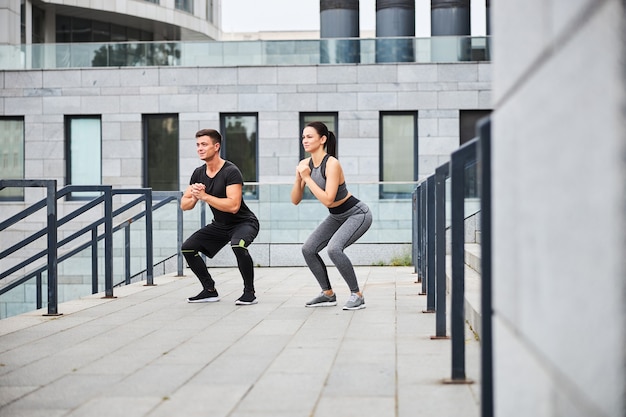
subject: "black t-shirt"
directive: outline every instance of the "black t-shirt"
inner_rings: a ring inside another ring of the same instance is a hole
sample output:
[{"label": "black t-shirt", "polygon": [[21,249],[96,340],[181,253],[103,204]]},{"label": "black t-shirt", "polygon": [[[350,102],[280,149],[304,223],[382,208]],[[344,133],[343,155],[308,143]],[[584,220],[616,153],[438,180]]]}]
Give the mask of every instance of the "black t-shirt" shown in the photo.
[{"label": "black t-shirt", "polygon": [[[206,164],[195,169],[190,180],[190,185],[196,183],[201,183],[205,185],[205,193],[221,198],[226,198],[226,187],[235,184],[243,184],[243,177],[240,171],[236,165],[229,161],[224,161],[226,162],[213,178],[209,177],[206,172]],[[214,218],[214,222],[226,225],[234,224],[253,219],[257,220],[254,214],[245,203],[242,196],[241,206],[238,212],[234,214],[219,210],[209,205],[213,213]]]}]

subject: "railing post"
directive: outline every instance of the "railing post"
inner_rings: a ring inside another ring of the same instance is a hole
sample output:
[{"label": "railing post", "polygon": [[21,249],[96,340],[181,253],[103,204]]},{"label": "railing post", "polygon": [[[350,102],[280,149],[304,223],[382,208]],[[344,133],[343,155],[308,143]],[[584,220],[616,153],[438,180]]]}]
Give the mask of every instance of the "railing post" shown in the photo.
[{"label": "railing post", "polygon": [[153,224],[152,201],[152,190],[150,189],[145,192],[146,231],[145,235],[146,239],[146,276],[147,274],[146,285],[150,286],[154,285],[154,279],[153,244]]},{"label": "railing post", "polygon": [[98,236],[97,229],[95,226],[92,230],[91,244],[92,256],[91,254],[92,260],[92,294],[96,294],[98,291]]},{"label": "railing post", "polygon": [[183,257],[182,253],[183,233],[183,212],[180,206],[182,197],[182,193],[177,194],[177,258],[177,276],[181,277],[185,275],[183,275]]},{"label": "railing post", "polygon": [[38,310],[42,308],[43,304],[42,289],[43,284],[42,279],[42,274],[41,272],[36,275],[36,306]]},{"label": "railing post", "polygon": [[46,185],[47,193],[46,197],[47,213],[47,239],[48,251],[47,255],[48,285],[48,313],[45,315],[59,315],[58,310],[58,259],[57,226],[57,215],[56,180],[47,180]]},{"label": "railing post", "polygon": [[421,289],[421,295],[425,295],[426,293],[427,253],[427,223],[426,219],[427,213],[427,181],[422,181],[420,188],[420,249],[421,253],[420,257],[421,261],[420,268],[420,275],[422,284]]},{"label": "railing post", "polygon": [[493,417],[493,400],[492,337],[492,286],[491,253],[492,249],[491,226],[491,123],[489,119],[479,121],[478,129],[479,143],[479,168],[478,173],[481,204],[481,335],[481,413],[482,417]]},{"label": "railing post", "polygon": [[435,313],[435,226],[435,179],[433,174],[427,178],[427,251],[427,271],[426,276],[427,288],[426,292],[427,300],[427,306],[423,313]]},{"label": "railing post", "polygon": [[419,268],[419,254],[417,241],[418,241],[418,224],[419,219],[417,215],[418,199],[418,187],[416,187],[412,193],[412,233],[411,237],[412,241],[411,251],[412,261],[414,268],[414,273],[418,274],[417,282],[419,282],[419,276],[418,272]]},{"label": "railing post", "polygon": [[130,285],[131,267],[131,238],[130,223],[128,223],[123,227],[124,231],[124,266],[125,272],[124,276],[125,280],[125,285]]},{"label": "railing post", "polygon": [[475,155],[475,148],[471,148],[476,143],[470,142],[460,148],[452,154],[450,163],[451,183],[451,223],[452,268],[451,303],[451,336],[452,366],[451,379],[444,382],[451,383],[473,383],[466,378],[465,369],[465,326],[464,303],[464,269],[465,265],[464,254],[464,216],[465,194],[465,167],[467,160],[467,154],[473,150]]},{"label": "railing post", "polygon": [[112,187],[106,187],[104,191],[104,203],[105,211],[104,215],[105,235],[104,239],[105,253],[104,261],[105,275],[105,298],[114,298],[113,291],[113,237],[112,214],[113,210],[112,197]]},{"label": "railing post", "polygon": [[435,305],[436,315],[436,334],[431,339],[446,339],[450,338],[446,334],[446,246],[445,227],[446,223],[445,198],[446,188],[445,184],[446,178],[449,172],[449,164],[447,163],[438,167],[435,172],[435,197],[436,201],[435,206],[436,249],[435,272],[436,277],[435,282],[436,301]]}]

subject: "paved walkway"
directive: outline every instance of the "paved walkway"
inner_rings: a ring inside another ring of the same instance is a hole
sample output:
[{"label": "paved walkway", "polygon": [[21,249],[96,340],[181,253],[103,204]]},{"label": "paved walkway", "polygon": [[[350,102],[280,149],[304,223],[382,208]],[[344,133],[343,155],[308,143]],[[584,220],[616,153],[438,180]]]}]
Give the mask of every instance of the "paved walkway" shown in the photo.
[{"label": "paved walkway", "polygon": [[422,284],[416,284],[412,267],[357,267],[357,274],[365,294],[367,309],[346,312],[340,308],[350,294],[334,269],[329,269],[338,297],[338,307],[304,308],[304,303],[320,291],[306,268],[256,268],[257,306],[235,306],[243,284],[236,268],[211,269],[223,301],[216,303],[188,304],[184,299],[199,292],[199,283],[187,269],[187,277],[164,276],[155,279],[156,286],[147,287],[140,283],[115,290],[116,299],[103,299],[98,295],[59,305],[60,317],[44,317],[41,311],[0,320],[0,417],[72,416],[229,417],[352,417],[479,417],[479,344],[468,327],[466,331],[466,376],[475,384],[443,384],[451,374],[450,340],[430,340],[435,331],[435,314],[424,313],[426,297],[418,295]]}]

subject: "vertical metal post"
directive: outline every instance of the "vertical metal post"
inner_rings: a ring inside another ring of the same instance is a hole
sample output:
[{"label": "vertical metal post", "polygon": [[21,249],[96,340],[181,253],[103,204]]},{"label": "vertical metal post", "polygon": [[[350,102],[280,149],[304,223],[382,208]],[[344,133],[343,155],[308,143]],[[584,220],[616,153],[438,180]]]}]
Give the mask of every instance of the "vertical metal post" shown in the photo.
[{"label": "vertical metal post", "polygon": [[422,221],[421,216],[421,189],[422,185],[421,184],[417,186],[415,193],[416,197],[415,219],[416,217],[415,229],[416,235],[415,239],[416,243],[415,251],[416,261],[416,265],[417,281],[419,284],[422,280],[422,264],[423,262],[421,245],[422,247],[422,238],[421,225]]},{"label": "vertical metal post", "polygon": [[492,323],[492,273],[491,254],[492,250],[491,201],[491,123],[488,118],[486,121],[480,121],[478,126],[479,144],[479,180],[481,195],[481,317],[481,417],[493,417],[493,386]]},{"label": "vertical metal post", "polygon": [[57,217],[56,180],[51,180],[46,182],[47,194],[46,198],[47,210],[47,239],[48,251],[47,255],[48,287],[48,311],[47,315],[58,315],[58,258],[57,225]]},{"label": "vertical metal post", "polygon": [[177,195],[177,258],[177,276],[181,277],[185,275],[183,275],[183,257],[182,253],[183,233],[183,212],[180,206],[182,197],[182,193]]},{"label": "vertical metal post", "polygon": [[427,248],[427,272],[426,276],[427,286],[426,294],[427,298],[427,306],[423,313],[435,313],[435,226],[435,182],[434,175],[430,175],[427,180],[427,239],[428,243]]},{"label": "vertical metal post", "polygon": [[445,183],[449,168],[448,162],[438,167],[435,172],[435,196],[436,200],[435,209],[436,247],[435,273],[436,277],[435,283],[436,299],[435,310],[436,308],[436,335],[432,338],[439,339],[443,338],[447,340],[446,329],[446,263],[445,214]]},{"label": "vertical metal post", "polygon": [[427,223],[426,219],[427,211],[426,207],[427,205],[427,182],[423,181],[420,188],[421,193],[420,200],[420,228],[421,242],[420,246],[421,256],[420,254],[421,262],[421,280],[422,284],[421,289],[421,295],[426,295],[426,286],[427,256]]},{"label": "vertical metal post", "polygon": [[41,309],[43,305],[42,288],[42,274],[40,271],[36,276],[36,307],[37,309]]},{"label": "vertical metal post", "polygon": [[130,285],[131,267],[131,242],[130,223],[127,223],[124,227],[124,255],[125,275],[124,273],[125,281],[125,285]]},{"label": "vertical metal post", "polygon": [[464,303],[464,270],[465,266],[464,253],[464,216],[465,194],[465,166],[469,155],[475,157],[475,142],[469,142],[452,154],[450,165],[451,177],[451,213],[452,277],[451,300],[451,335],[452,365],[451,379],[445,382],[454,383],[473,383],[465,378],[465,326]]},{"label": "vertical metal post", "polygon": [[412,206],[411,215],[412,223],[411,232],[412,230],[411,239],[411,260],[414,267],[414,273],[418,273],[418,251],[416,250],[418,246],[417,243],[418,230],[417,226],[418,222],[417,213],[417,198],[418,188],[416,187],[412,193]]},{"label": "vertical metal post", "polygon": [[96,294],[98,291],[98,237],[97,228],[95,227],[90,231],[92,232],[91,243],[91,248],[92,252],[91,256],[92,270],[92,294]]},{"label": "vertical metal post", "polygon": [[154,270],[153,247],[153,224],[152,191],[151,189],[145,192],[146,232],[146,269],[147,281],[146,285],[150,286],[154,285]]},{"label": "vertical metal post", "polygon": [[452,179],[451,190],[451,204],[452,230],[451,234],[452,252],[452,260],[451,321],[452,353],[452,380],[465,379],[464,314],[464,302],[463,298],[464,290],[464,180],[465,161],[461,158],[451,158],[451,175]]},{"label": "vertical metal post", "polygon": [[113,291],[113,248],[112,205],[112,187],[107,187],[104,191],[104,203],[105,211],[104,215],[105,237],[105,252],[104,260],[105,274],[105,298],[114,298]]},{"label": "vertical metal post", "polygon": [[[201,215],[201,223],[200,227],[204,227],[206,224],[206,204],[201,203],[201,212],[200,210]],[[204,262],[205,261],[206,263],[206,256],[205,254],[201,252],[201,256]]]}]

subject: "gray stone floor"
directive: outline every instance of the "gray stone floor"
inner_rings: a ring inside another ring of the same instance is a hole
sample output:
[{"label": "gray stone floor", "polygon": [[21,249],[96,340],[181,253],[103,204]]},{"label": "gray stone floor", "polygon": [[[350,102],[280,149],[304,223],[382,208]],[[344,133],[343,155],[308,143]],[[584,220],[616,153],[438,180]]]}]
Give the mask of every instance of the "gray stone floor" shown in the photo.
[{"label": "gray stone floor", "polygon": [[473,384],[444,384],[451,375],[451,340],[430,340],[435,331],[435,314],[423,313],[427,303],[411,267],[356,267],[368,308],[347,312],[340,309],[350,293],[334,268],[329,269],[339,302],[337,307],[305,308],[303,304],[320,290],[307,268],[256,268],[257,306],[235,306],[243,284],[236,268],[211,269],[222,299],[219,303],[188,304],[184,299],[199,292],[200,285],[188,269],[185,277],[165,276],[155,278],[155,286],[148,287],[140,283],[115,290],[116,299],[104,299],[96,295],[59,305],[60,317],[44,317],[40,311],[0,320],[0,416],[5,417],[105,416],[302,417],[314,416],[405,417],[476,417],[480,415],[479,344],[470,329],[466,328],[466,376]]}]

